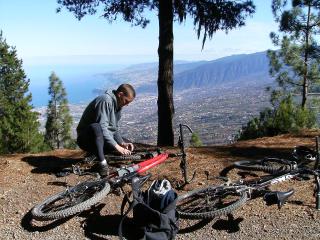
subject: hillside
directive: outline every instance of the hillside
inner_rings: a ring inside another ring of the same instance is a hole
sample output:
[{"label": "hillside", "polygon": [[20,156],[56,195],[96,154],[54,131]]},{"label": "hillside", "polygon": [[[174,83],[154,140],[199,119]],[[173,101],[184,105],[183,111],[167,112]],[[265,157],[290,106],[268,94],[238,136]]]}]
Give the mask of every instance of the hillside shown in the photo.
[{"label": "hillside", "polygon": [[[238,86],[244,83],[252,82],[263,85],[267,83],[271,83],[271,79],[268,72],[269,66],[269,61],[266,55],[266,52],[258,52],[260,53],[235,55],[226,57],[211,61],[186,62],[176,61],[174,64],[174,89],[177,91],[198,88],[203,89],[225,84],[232,84]],[[116,85],[122,82],[128,82],[133,84],[137,89],[139,93],[157,93],[156,81],[157,82],[158,67],[157,63],[145,63],[131,66],[123,70],[100,75],[105,79],[105,87],[110,86],[110,83]]]},{"label": "hillside", "polygon": [[[58,150],[39,154],[20,154],[0,156],[0,233],[1,239],[37,240],[42,239],[117,239],[117,227],[120,220],[120,204],[123,197],[116,194],[108,195],[98,206],[73,218],[50,222],[38,222],[30,218],[29,210],[45,198],[57,192],[64,190],[66,186],[73,185],[84,179],[73,175],[57,179],[54,174],[59,168],[73,163],[82,157],[82,152],[78,150]],[[315,199],[312,195],[314,185],[313,180],[304,181],[290,180],[285,183],[274,185],[271,189],[284,191],[294,187],[296,192],[279,211],[275,205],[267,206],[261,197],[249,201],[241,208],[235,211],[232,216],[216,218],[209,221],[200,221],[180,220],[180,232],[176,239],[236,239],[240,240],[255,239],[319,239],[320,219],[320,212],[315,209]],[[245,173],[228,168],[233,161],[244,159],[257,159],[265,156],[288,157],[294,145],[315,146],[314,137],[320,134],[320,131],[309,131],[298,135],[283,135],[275,137],[240,142],[230,145],[223,145],[211,147],[195,148],[188,148],[188,157],[189,169],[197,172],[195,180],[183,190],[189,190],[211,184],[217,184],[218,180],[212,177],[222,174],[227,176],[234,180],[240,178]],[[166,177],[175,185],[180,178],[179,161],[171,161],[151,170],[153,178]],[[125,235],[131,240],[130,220],[125,224],[126,228]],[[211,177],[207,180],[204,171],[208,171]],[[177,149],[170,149],[171,152]],[[184,191],[179,191],[180,195]]]},{"label": "hillside", "polygon": [[262,84],[271,83],[268,71],[269,69],[269,62],[265,52],[245,55],[237,55],[223,58],[203,64],[193,69],[181,72],[175,75],[175,90],[181,90],[193,88],[204,88],[213,87],[222,84],[228,84],[233,83],[238,86],[244,83],[255,82]]}]

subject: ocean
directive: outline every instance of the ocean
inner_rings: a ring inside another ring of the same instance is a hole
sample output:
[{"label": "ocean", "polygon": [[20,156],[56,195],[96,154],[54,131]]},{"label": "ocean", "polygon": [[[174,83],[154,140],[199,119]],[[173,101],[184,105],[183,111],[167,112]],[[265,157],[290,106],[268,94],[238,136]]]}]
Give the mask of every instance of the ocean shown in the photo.
[{"label": "ocean", "polygon": [[47,106],[49,98],[48,92],[49,82],[49,77],[53,70],[63,83],[66,90],[69,103],[75,104],[87,102],[97,95],[97,89],[102,90],[113,86],[118,83],[113,80],[108,78],[105,74],[125,68],[128,65],[103,64],[105,65],[71,65],[69,64],[65,65],[37,65],[23,66],[28,79],[30,79],[29,92],[32,92],[32,105],[35,107]]}]

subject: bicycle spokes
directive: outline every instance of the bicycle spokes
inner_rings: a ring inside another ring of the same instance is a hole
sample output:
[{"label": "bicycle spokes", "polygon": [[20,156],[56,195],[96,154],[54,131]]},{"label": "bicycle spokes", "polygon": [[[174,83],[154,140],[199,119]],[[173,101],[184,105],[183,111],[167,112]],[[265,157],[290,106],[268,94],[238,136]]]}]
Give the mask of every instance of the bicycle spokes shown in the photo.
[{"label": "bicycle spokes", "polygon": [[212,211],[224,208],[230,205],[239,200],[239,196],[240,195],[235,192],[231,191],[225,191],[221,192],[221,191],[217,189],[215,190],[209,189],[207,190],[199,193],[192,196],[192,197],[185,199],[185,201],[181,201],[179,205],[180,212],[181,211],[191,213],[203,213]]},{"label": "bicycle spokes", "polygon": [[87,200],[87,199],[91,198],[94,194],[102,189],[103,185],[97,185],[91,186],[86,184],[82,184],[82,185],[75,189],[71,189],[67,188],[65,192],[62,196],[58,198],[54,201],[44,207],[43,210],[44,213],[61,211],[62,210],[76,205]]}]

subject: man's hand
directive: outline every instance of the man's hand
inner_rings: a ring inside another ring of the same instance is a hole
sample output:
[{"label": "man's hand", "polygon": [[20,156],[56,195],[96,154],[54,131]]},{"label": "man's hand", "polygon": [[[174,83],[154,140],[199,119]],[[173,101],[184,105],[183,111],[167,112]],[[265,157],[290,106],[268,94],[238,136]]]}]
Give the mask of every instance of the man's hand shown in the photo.
[{"label": "man's hand", "polygon": [[131,151],[117,144],[115,147],[117,151],[121,153],[123,155],[131,155]]},{"label": "man's hand", "polygon": [[134,149],[134,145],[131,143],[122,143],[121,146],[126,149],[130,150],[132,152]]}]

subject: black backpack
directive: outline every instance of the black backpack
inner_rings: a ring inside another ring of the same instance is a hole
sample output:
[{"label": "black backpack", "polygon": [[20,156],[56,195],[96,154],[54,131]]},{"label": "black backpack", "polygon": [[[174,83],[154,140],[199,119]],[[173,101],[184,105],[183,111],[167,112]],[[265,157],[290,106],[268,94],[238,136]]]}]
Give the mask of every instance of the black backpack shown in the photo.
[{"label": "black backpack", "polygon": [[[133,200],[130,202],[127,195],[124,197],[121,208],[121,213],[123,216],[119,226],[119,236],[122,240],[122,224],[124,219],[129,212],[133,209],[133,221],[135,228],[135,233],[137,233],[137,239],[150,240],[169,240],[174,239],[179,229],[178,224],[178,215],[176,210],[177,194],[171,188],[170,182],[167,180],[158,180],[153,182],[149,189],[143,192],[139,189],[138,178],[132,180],[132,188]],[[128,201],[130,204],[129,208],[125,214],[123,214],[123,209]],[[166,185],[167,189],[163,192],[159,192],[159,188],[160,188]]]}]

